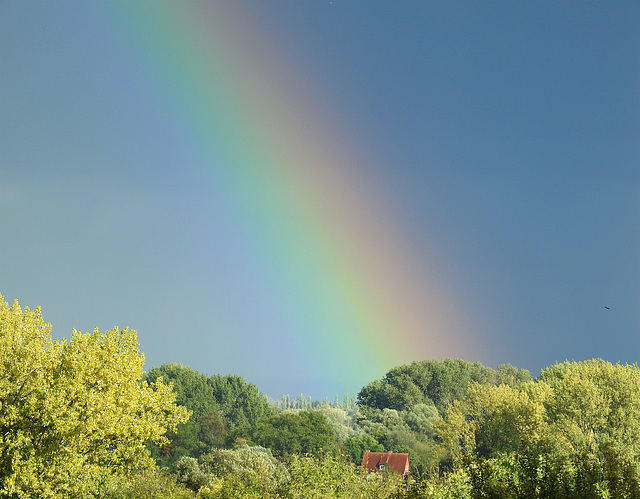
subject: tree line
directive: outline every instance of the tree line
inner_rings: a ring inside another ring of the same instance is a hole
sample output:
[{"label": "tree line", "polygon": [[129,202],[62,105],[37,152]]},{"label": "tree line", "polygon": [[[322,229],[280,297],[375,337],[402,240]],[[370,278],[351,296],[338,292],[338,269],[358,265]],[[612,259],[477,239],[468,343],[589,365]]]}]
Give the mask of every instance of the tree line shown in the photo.
[{"label": "tree line", "polygon": [[[363,387],[356,397],[319,401],[302,396],[272,401],[238,375],[206,375],[179,364],[166,364],[143,372],[144,357],[138,349],[135,332],[128,329],[88,333],[75,332],[69,340],[54,341],[39,309],[22,309],[17,302],[10,306],[0,298],[0,498],[43,498],[230,498],[234,497],[325,498],[577,498],[640,497],[640,369],[635,365],[612,364],[599,359],[559,363],[544,369],[538,377],[508,364],[493,368],[458,359],[420,361],[397,367]],[[412,471],[406,480],[392,472],[370,474],[360,467],[364,450],[409,453]]]}]

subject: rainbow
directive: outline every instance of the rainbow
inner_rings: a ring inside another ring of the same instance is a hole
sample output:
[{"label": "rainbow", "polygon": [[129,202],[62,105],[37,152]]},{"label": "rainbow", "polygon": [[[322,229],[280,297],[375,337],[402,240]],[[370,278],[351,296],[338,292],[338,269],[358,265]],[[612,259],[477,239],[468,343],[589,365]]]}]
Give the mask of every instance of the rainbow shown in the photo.
[{"label": "rainbow", "polygon": [[[367,381],[380,377],[390,367],[419,359],[452,357],[475,358],[482,357],[469,334],[468,322],[439,275],[441,271],[412,239],[400,215],[390,209],[389,193],[367,173],[374,158],[367,157],[366,145],[353,140],[349,118],[327,110],[327,100],[293,63],[292,51],[238,2],[169,2],[144,1],[114,4],[109,14],[131,35],[137,56],[147,68],[152,86],[170,111],[175,129],[188,143],[207,180],[207,189],[226,207],[225,216],[235,227],[246,263],[266,291],[275,315],[289,335],[287,348],[292,355],[303,356],[306,368],[334,380],[354,378]],[[228,282],[212,283],[221,295]]]}]

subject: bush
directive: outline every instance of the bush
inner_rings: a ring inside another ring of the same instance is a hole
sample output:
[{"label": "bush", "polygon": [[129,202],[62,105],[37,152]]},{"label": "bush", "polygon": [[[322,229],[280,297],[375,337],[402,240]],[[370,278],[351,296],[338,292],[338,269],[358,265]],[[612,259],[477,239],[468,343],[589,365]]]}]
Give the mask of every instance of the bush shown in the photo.
[{"label": "bush", "polygon": [[103,499],[137,499],[141,498],[148,499],[193,499],[196,495],[184,486],[178,483],[174,477],[165,472],[159,471],[154,472],[147,472],[136,475],[128,479],[120,477],[111,477],[105,482],[102,493],[99,495]]}]

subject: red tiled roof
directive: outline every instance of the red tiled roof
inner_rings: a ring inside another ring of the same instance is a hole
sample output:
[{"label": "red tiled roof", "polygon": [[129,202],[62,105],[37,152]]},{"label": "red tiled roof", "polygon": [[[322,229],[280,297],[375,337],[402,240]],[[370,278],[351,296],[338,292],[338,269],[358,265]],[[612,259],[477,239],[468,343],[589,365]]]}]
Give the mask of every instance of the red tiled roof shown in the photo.
[{"label": "red tiled roof", "polygon": [[365,451],[363,458],[362,465],[370,471],[377,471],[386,467],[390,468],[404,476],[410,471],[409,455],[406,453],[394,453],[390,452],[386,453]]}]

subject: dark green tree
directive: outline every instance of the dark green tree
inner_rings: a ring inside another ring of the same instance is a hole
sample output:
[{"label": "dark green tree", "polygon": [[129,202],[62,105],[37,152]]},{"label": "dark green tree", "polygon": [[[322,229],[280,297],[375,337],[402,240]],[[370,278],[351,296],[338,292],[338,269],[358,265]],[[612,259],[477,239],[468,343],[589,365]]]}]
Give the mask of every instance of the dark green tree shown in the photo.
[{"label": "dark green tree", "polygon": [[365,451],[380,452],[384,452],[384,446],[378,442],[375,438],[365,433],[363,434],[348,438],[344,443],[345,448],[349,456],[349,460],[359,466],[362,462]]},{"label": "dark green tree", "polygon": [[363,388],[358,395],[358,403],[365,413],[370,409],[387,409],[406,410],[417,404],[434,404],[440,413],[453,401],[463,396],[470,383],[494,383],[498,380],[496,371],[479,363],[474,363],[458,359],[447,359],[441,362],[431,360],[416,362],[391,369],[381,380],[373,381]]},{"label": "dark green tree", "polygon": [[230,429],[246,425],[255,425],[261,418],[273,415],[276,411],[269,403],[267,397],[261,393],[254,384],[246,382],[242,377],[235,375],[219,376],[209,376],[208,382],[218,406]]},{"label": "dark green tree", "polygon": [[301,411],[297,413],[282,413],[262,420],[254,427],[249,430],[250,438],[256,444],[270,449],[275,456],[286,458],[294,454],[304,455],[302,454],[320,455],[324,452],[332,453],[337,451],[337,444],[333,430],[325,415],[316,411]]},{"label": "dark green tree", "polygon": [[194,413],[187,423],[179,426],[176,432],[169,435],[171,442],[168,446],[160,448],[150,446],[154,457],[162,466],[171,466],[182,456],[198,457],[212,448],[228,443],[227,434],[229,430],[253,426],[263,417],[272,415],[276,412],[270,405],[266,397],[260,393],[255,385],[246,382],[242,377],[236,375],[220,376],[222,375],[207,376],[182,365],[173,363],[151,369],[146,377],[150,383],[162,377],[165,383],[171,383],[176,394],[176,402],[186,407]]},{"label": "dark green tree", "polygon": [[219,411],[210,411],[200,416],[197,421],[200,427],[199,435],[198,436],[200,441],[210,448],[221,447],[223,446],[228,432],[226,422]]},{"label": "dark green tree", "polygon": [[146,376],[147,381],[151,383],[156,381],[158,378],[162,378],[165,384],[171,383],[176,396],[176,403],[186,407],[193,413],[192,419],[196,419],[203,414],[209,411],[217,409],[218,405],[208,381],[208,376],[200,373],[180,364],[175,363],[171,363],[150,369]]}]

